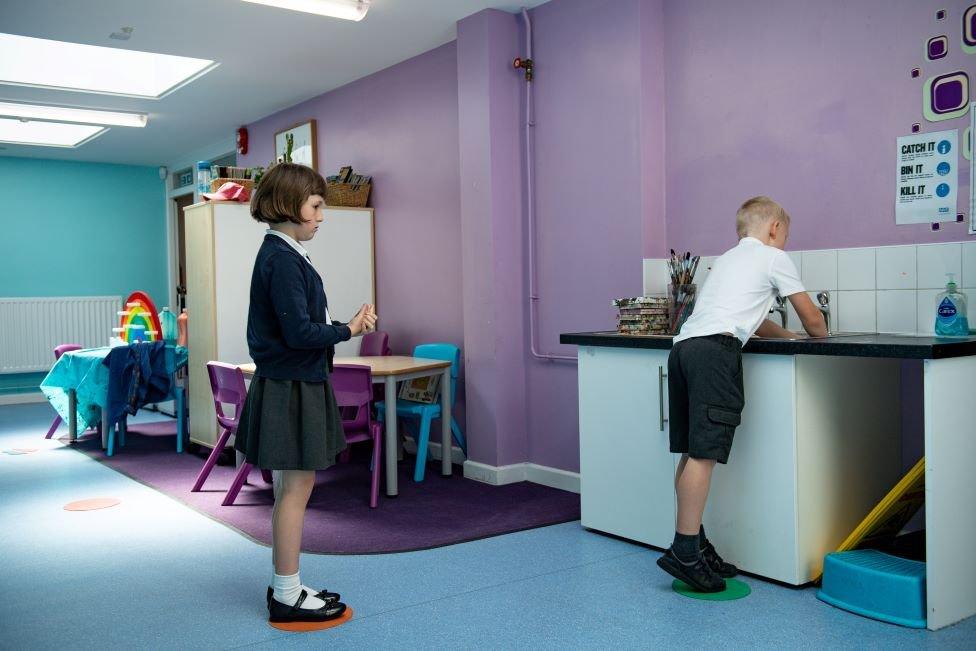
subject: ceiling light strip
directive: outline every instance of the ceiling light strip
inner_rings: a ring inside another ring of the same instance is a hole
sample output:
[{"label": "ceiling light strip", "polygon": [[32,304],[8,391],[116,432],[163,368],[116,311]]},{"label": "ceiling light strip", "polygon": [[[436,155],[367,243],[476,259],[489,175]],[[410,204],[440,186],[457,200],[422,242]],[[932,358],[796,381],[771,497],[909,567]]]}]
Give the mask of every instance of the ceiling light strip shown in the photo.
[{"label": "ceiling light strip", "polygon": [[0,102],[0,116],[47,121],[134,127],[145,127],[148,119],[147,114],[118,112],[46,105],[25,104],[10,102]]}]

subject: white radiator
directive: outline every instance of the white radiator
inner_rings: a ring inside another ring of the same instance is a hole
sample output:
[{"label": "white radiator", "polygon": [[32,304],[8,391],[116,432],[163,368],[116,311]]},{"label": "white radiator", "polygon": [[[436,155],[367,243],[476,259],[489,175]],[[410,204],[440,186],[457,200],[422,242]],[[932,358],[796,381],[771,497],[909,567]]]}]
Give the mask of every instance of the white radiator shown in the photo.
[{"label": "white radiator", "polygon": [[88,347],[107,346],[112,333],[112,328],[118,325],[119,319],[117,312],[122,309],[122,297],[118,296],[99,297],[4,298],[0,298],[0,374],[37,372],[49,370],[54,362],[53,349],[60,344],[73,343]]}]

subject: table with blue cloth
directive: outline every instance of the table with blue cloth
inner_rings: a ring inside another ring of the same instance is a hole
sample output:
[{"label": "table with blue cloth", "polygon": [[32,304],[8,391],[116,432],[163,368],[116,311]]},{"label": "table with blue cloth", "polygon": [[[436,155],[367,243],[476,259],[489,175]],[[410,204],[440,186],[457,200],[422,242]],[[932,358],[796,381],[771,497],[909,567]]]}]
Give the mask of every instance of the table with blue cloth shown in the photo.
[{"label": "table with blue cloth", "polygon": [[[109,389],[111,374],[109,367],[103,363],[113,348],[103,347],[66,352],[56,363],[40,385],[41,390],[56,411],[69,426],[69,441],[76,441],[79,423],[83,430],[100,424],[103,450],[109,447],[109,428],[103,425],[112,421],[109,415]],[[169,392],[164,401],[177,400],[177,419],[178,425],[177,450],[182,452],[183,432],[183,389],[177,383],[175,377],[176,372],[187,365],[188,355],[186,347],[166,344],[164,352],[165,368],[171,379]],[[123,436],[125,424],[124,417],[119,423]]]}]

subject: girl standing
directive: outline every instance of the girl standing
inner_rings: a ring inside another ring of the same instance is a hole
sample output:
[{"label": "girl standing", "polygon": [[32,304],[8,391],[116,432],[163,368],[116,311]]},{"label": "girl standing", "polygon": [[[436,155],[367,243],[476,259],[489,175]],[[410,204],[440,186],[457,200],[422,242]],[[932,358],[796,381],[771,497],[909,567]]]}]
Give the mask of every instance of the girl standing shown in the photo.
[{"label": "girl standing", "polygon": [[299,558],[305,509],[315,481],[315,471],[329,468],[346,446],[339,411],[329,379],[335,345],[374,327],[376,318],[373,306],[365,303],[348,324],[331,320],[323,284],[301,243],[312,239],[322,221],[326,185],[321,176],[309,167],[284,162],[271,168],[263,177],[251,200],[251,217],[269,226],[253,268],[247,330],[248,347],[256,368],[241,415],[235,446],[254,467],[274,470],[273,552],[274,576],[267,598],[271,622],[318,622],[337,618],[347,610],[336,593],[314,590],[300,583]]}]

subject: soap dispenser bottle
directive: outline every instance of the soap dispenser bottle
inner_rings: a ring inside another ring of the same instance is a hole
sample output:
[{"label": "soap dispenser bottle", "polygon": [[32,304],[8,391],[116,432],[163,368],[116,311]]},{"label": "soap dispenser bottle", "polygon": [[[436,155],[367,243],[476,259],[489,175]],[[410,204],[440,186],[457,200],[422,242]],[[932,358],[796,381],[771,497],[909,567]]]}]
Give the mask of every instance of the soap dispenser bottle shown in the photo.
[{"label": "soap dispenser bottle", "polygon": [[967,302],[965,294],[957,290],[954,280],[954,274],[947,274],[948,280],[946,287],[946,291],[939,294],[936,299],[935,334],[941,336],[965,336],[969,334],[969,328],[967,314]]}]

